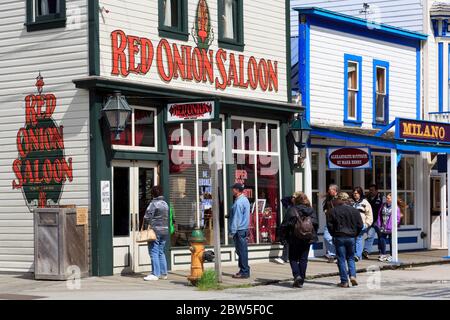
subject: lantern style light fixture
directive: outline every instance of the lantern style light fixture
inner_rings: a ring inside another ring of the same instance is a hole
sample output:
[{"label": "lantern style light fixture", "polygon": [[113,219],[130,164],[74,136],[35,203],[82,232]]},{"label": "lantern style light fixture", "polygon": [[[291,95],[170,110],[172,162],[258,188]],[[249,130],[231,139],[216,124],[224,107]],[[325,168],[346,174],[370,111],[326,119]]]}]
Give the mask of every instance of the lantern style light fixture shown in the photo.
[{"label": "lantern style light fixture", "polygon": [[297,116],[291,124],[289,131],[292,136],[295,145],[299,151],[300,158],[306,148],[312,129],[308,121],[305,119],[304,114],[298,114]]},{"label": "lantern style light fixture", "polygon": [[119,91],[115,91],[113,95],[109,97],[102,111],[102,112],[106,118],[109,125],[110,131],[115,133],[115,139],[116,141],[120,140],[121,133],[125,130],[127,121],[132,111],[125,97]]}]

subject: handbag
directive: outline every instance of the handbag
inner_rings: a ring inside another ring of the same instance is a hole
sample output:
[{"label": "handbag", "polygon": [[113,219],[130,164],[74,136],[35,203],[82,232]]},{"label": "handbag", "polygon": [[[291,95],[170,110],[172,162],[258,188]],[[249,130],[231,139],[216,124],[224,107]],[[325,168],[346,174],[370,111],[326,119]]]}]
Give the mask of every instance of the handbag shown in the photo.
[{"label": "handbag", "polygon": [[155,231],[152,229],[150,224],[148,224],[147,229],[144,230],[144,222],[137,236],[136,242],[140,243],[147,242],[152,242],[156,240],[157,238]]}]

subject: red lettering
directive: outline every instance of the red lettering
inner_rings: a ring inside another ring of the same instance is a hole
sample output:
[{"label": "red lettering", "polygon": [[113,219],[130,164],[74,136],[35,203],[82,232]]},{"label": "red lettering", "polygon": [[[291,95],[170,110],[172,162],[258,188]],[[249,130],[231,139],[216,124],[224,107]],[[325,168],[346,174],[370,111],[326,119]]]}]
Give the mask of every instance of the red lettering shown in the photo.
[{"label": "red lettering", "polygon": [[39,184],[37,183],[42,183],[43,180],[44,179],[39,177],[40,170],[39,165],[39,160],[35,160],[34,163],[34,183]]},{"label": "red lettering", "polygon": [[275,61],[273,65],[271,60],[268,61],[269,75],[269,91],[271,91],[275,90],[275,92],[278,92],[278,62]]},{"label": "red lettering", "polygon": [[191,57],[192,47],[188,46],[182,46],[182,49],[184,53],[185,51],[186,61],[186,69],[187,67],[186,74],[186,80],[193,80],[192,61]]},{"label": "red lettering", "polygon": [[259,83],[262,90],[265,91],[267,90],[269,81],[269,75],[267,63],[264,59],[261,59],[258,66],[259,79]]},{"label": "red lettering", "polygon": [[[28,136],[27,132],[25,128],[21,128],[18,132],[16,142],[19,154],[21,158],[25,158],[28,154],[28,147],[29,143]],[[24,148],[25,145],[25,150]]]},{"label": "red lettering", "polygon": [[216,63],[220,74],[222,79],[222,83],[218,77],[217,76],[215,81],[216,89],[219,89],[224,90],[227,86],[227,74],[225,69],[224,60],[226,61],[226,53],[223,49],[219,49],[216,55]]},{"label": "red lettering", "polygon": [[[127,44],[126,34],[120,30],[116,30],[111,33],[112,47],[112,64],[113,62],[112,71],[112,75],[118,75],[120,74],[125,77],[129,75],[127,68],[126,53],[124,52],[126,48]],[[120,71],[119,68],[119,63],[120,65]]]},{"label": "red lettering", "polygon": [[[157,60],[158,70],[159,74],[163,81],[168,82],[172,80],[174,71],[172,57],[172,51],[170,45],[167,40],[163,39],[162,39],[159,44],[157,50]],[[163,48],[166,54],[166,59],[168,70],[168,74],[165,73],[164,66],[163,56],[162,54]]]},{"label": "red lettering", "polygon": [[253,56],[249,58],[248,65],[248,80],[249,78],[250,87],[255,90],[257,88],[258,84],[258,78],[259,80],[258,71],[258,65],[255,58]]},{"label": "red lettering", "polygon": [[180,55],[180,53],[176,44],[174,44],[173,47],[174,67],[174,78],[177,79],[178,77],[178,72],[180,72],[181,79],[185,79],[186,77],[185,55],[185,53],[182,49],[182,55]]},{"label": "red lettering", "polygon": [[52,116],[56,108],[56,104],[57,102],[56,98],[54,94],[48,94],[46,95],[45,96],[45,102],[46,106],[45,117],[46,119],[50,119]]},{"label": "red lettering", "polygon": [[140,39],[141,45],[141,63],[140,74],[144,74],[148,73],[152,65],[154,53],[154,48],[152,43],[149,39],[143,38]]},{"label": "red lettering", "polygon": [[229,58],[229,68],[227,85],[230,87],[233,80],[233,86],[235,87],[239,86],[239,81],[238,77],[237,72],[235,57],[233,53],[231,53]]},{"label": "red lettering", "polygon": [[201,82],[203,79],[203,62],[202,55],[200,49],[196,47],[197,48],[194,48],[193,54],[192,65],[194,74],[194,78],[196,82]]},{"label": "red lettering", "polygon": [[245,75],[244,66],[245,64],[244,59],[245,59],[244,55],[239,55],[239,80],[240,78],[239,86],[242,88],[247,89],[249,85],[248,80],[244,83]]},{"label": "red lettering", "polygon": [[202,49],[203,62],[204,70],[203,78],[203,82],[206,82],[208,77],[210,83],[212,84],[214,81],[214,73],[213,66],[214,54],[213,50],[209,50],[209,60],[208,58],[208,54],[206,50]]},{"label": "red lettering", "polygon": [[26,125],[30,125],[35,126],[37,125],[37,116],[35,108],[36,102],[35,97],[34,95],[30,95],[25,98],[25,106],[26,106],[25,110],[26,120]]},{"label": "red lettering", "polygon": [[133,36],[128,36],[128,50],[129,58],[128,69],[130,73],[133,73],[138,74],[141,67],[139,63],[137,67],[135,64],[136,58],[136,54],[138,54],[140,50],[139,49],[140,41],[139,37]]},{"label": "red lettering", "polygon": [[14,189],[18,189],[22,188],[23,184],[22,169],[22,161],[18,159],[16,159],[13,163],[13,170],[17,179],[18,180],[13,180],[12,184],[12,188]]}]

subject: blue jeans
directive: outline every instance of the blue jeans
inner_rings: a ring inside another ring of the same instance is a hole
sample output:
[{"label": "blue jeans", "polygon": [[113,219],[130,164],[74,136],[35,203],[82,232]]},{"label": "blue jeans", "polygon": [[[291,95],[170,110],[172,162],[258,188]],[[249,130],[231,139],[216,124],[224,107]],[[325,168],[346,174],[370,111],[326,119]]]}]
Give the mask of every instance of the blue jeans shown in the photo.
[{"label": "blue jeans", "polygon": [[294,280],[299,277],[304,281],[306,277],[306,273],[309,253],[311,245],[309,242],[303,241],[292,241],[289,245],[289,260]]},{"label": "blue jeans", "polygon": [[[371,253],[372,251],[373,244],[375,239],[375,235],[377,235],[378,239],[380,239],[380,231],[378,226],[376,225],[372,225],[368,230],[368,236],[365,242],[364,249],[365,252]],[[380,245],[378,245],[379,251],[380,249]]]},{"label": "blue jeans", "polygon": [[368,228],[365,226],[364,226],[360,234],[357,236],[355,246],[355,256],[361,260],[362,260],[363,244],[363,239],[364,235],[368,232]]},{"label": "blue jeans", "polygon": [[382,233],[380,234],[379,243],[380,252],[382,255],[386,255],[387,250],[386,247],[387,243],[389,243],[391,253],[392,255],[392,239],[391,234]]},{"label": "blue jeans", "polygon": [[149,252],[151,260],[152,270],[152,274],[158,277],[162,275],[167,275],[168,271],[167,270],[167,262],[165,252],[165,246],[168,236],[166,235],[157,235],[157,239],[153,242],[149,242],[148,247]]},{"label": "blue jeans", "polygon": [[247,239],[248,235],[248,231],[246,230],[239,230],[241,231],[237,231],[237,233],[233,235],[234,245],[235,243],[236,255],[237,253],[239,259],[238,262],[239,270],[240,268],[239,274],[245,276],[250,276],[250,268],[248,264],[248,243]]},{"label": "blue jeans", "polygon": [[[348,276],[352,277],[356,277],[356,267],[354,258],[355,238],[347,237],[335,237],[334,242],[336,249],[338,265],[341,283],[348,283]],[[346,269],[348,265],[348,270]]]},{"label": "blue jeans", "polygon": [[323,236],[327,255],[332,257],[336,256],[336,250],[335,246],[333,242],[333,238],[329,232],[327,226],[325,226],[324,230],[324,234]]}]

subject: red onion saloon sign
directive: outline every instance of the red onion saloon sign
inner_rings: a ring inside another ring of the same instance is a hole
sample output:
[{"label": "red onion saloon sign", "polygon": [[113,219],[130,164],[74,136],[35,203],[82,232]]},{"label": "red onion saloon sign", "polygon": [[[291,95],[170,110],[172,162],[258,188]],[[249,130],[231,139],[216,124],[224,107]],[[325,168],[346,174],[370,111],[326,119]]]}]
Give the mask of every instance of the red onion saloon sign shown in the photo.
[{"label": "red onion saloon sign", "polygon": [[328,148],[328,164],[330,169],[367,169],[372,167],[371,154],[370,149],[366,147],[344,147],[340,148]]},{"label": "red onion saloon sign", "polygon": [[15,177],[12,183],[12,188],[16,190],[22,190],[25,201],[30,210],[37,207],[58,206],[64,183],[73,181],[72,158],[66,159],[64,155],[65,145],[64,146],[63,126],[58,126],[52,117],[57,106],[57,98],[53,93],[43,94],[44,80],[39,73],[36,84],[38,95],[30,94],[25,99],[25,125],[18,130],[16,139],[18,158],[14,160],[12,167]]},{"label": "red onion saloon sign", "polygon": [[186,45],[180,45],[170,42],[166,39],[162,39],[157,43],[147,38],[127,34],[121,30],[111,32],[112,50],[112,75],[117,76],[127,77],[131,74],[145,76],[155,70],[163,82],[168,83],[178,79],[189,82],[210,84],[217,90],[225,90],[230,87],[245,89],[260,90],[264,92],[278,92],[279,88],[278,75],[278,62],[267,59],[252,56],[248,57],[242,54],[235,54],[222,49],[216,51],[208,50],[201,46],[194,47]]}]

